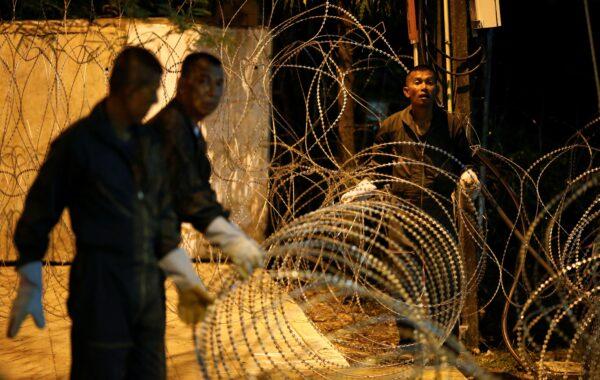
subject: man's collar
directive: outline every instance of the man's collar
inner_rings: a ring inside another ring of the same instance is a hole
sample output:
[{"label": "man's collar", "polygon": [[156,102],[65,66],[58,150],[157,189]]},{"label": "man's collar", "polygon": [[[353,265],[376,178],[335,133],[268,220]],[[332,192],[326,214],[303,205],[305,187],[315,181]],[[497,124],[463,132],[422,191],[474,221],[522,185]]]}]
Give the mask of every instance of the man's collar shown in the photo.
[{"label": "man's collar", "polygon": [[[408,127],[415,133],[419,130],[412,114],[412,104],[402,110],[401,118],[403,123]],[[439,115],[441,110],[438,106],[434,104],[432,111],[432,117],[430,126],[429,131],[434,124],[436,119]]]},{"label": "man's collar", "polygon": [[180,114],[184,119],[186,124],[190,129],[191,132],[197,137],[199,137],[199,131],[200,133],[198,126],[187,113],[184,106],[183,105],[177,98],[173,98],[170,103]]},{"label": "man's collar", "polygon": [[410,105],[404,109],[402,115],[402,121],[413,130],[415,129],[415,124],[416,124],[412,115],[412,105]]}]

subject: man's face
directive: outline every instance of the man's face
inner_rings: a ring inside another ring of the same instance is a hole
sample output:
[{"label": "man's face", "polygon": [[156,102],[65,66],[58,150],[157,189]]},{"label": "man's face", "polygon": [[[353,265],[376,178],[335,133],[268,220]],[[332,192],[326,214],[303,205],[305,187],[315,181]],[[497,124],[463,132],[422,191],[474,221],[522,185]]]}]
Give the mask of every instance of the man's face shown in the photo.
[{"label": "man's face", "polygon": [[130,123],[141,123],[147,113],[152,105],[158,101],[157,92],[160,85],[160,80],[161,76],[159,74],[150,72],[148,80],[145,84],[138,87],[133,87],[127,90],[123,100],[130,118]]},{"label": "man's face", "polygon": [[406,80],[406,84],[403,90],[404,94],[410,101],[411,105],[416,106],[427,106],[432,105],[437,95],[438,88],[435,75],[432,71],[424,70],[422,71],[415,71],[409,74]]},{"label": "man's face", "polygon": [[217,107],[222,96],[224,84],[224,74],[222,68],[205,60],[199,60],[194,65],[188,76],[182,80],[185,88],[184,93],[186,101],[194,114],[193,116],[199,120],[211,114]]}]

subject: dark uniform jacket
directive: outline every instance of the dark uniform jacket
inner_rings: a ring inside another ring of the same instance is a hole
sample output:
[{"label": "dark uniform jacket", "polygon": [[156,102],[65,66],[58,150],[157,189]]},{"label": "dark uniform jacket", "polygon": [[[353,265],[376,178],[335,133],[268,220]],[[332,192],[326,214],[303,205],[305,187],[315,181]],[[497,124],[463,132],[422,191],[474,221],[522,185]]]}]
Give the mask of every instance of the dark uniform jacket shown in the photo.
[{"label": "dark uniform jacket", "polygon": [[[93,319],[100,324],[119,323],[127,324],[124,319],[115,322],[115,318],[132,318],[139,314],[150,298],[164,297],[162,275],[156,261],[179,245],[180,239],[176,218],[172,209],[164,163],[158,137],[152,130],[139,126],[132,126],[132,137],[128,143],[118,139],[105,111],[105,105],[102,101],[93,110],[90,115],[76,122],[53,141],[51,148],[30,190],[14,235],[14,241],[19,252],[18,265],[43,258],[48,245],[50,231],[59,219],[64,208],[68,208],[77,249],[70,273],[69,312],[73,319]],[[116,325],[106,337],[100,327],[88,333],[98,335],[99,339],[128,339],[126,334],[119,335]]]},{"label": "dark uniform jacket", "polygon": [[[460,175],[465,168],[460,165],[469,165],[472,161],[469,147],[467,123],[437,107],[434,108],[433,116],[429,129],[423,135],[419,135],[417,127],[411,113],[412,106],[408,107],[392,115],[383,121],[375,137],[375,144],[381,144],[397,142],[404,142],[410,144],[393,144],[379,148],[375,159],[378,164],[393,164],[380,169],[381,174],[405,180],[437,192],[444,196],[450,196],[455,186],[453,182],[426,165],[434,166],[456,175]],[[416,186],[400,182],[394,182],[391,186],[392,192],[416,205],[422,206],[427,200],[427,194]],[[429,148],[409,143],[425,143],[441,149],[455,157],[461,164],[454,161],[446,155]]]},{"label": "dark uniform jacket", "polygon": [[210,184],[211,165],[207,155],[207,145],[205,140],[195,124],[185,113],[182,106],[177,100],[173,100],[149,122],[149,126],[158,131],[162,138],[172,183],[175,209],[180,221],[191,223],[199,232],[204,232],[208,226],[216,217],[221,216],[227,217],[228,213],[223,208],[217,200],[216,195]]}]

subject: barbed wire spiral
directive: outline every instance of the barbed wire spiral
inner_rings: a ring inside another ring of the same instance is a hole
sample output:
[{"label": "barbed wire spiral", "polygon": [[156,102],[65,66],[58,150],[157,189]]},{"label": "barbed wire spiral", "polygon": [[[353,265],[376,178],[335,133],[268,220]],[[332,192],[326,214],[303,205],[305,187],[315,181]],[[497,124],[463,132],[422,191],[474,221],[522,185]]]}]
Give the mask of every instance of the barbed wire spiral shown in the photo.
[{"label": "barbed wire spiral", "polygon": [[[565,146],[545,155],[532,164],[523,177],[522,188],[533,188],[537,196],[537,204],[520,248],[517,272],[507,302],[507,310],[511,301],[518,313],[516,324],[516,347],[513,352],[521,364],[538,378],[549,378],[557,375],[557,370],[551,363],[558,361],[570,363],[572,372],[587,379],[599,377],[598,324],[598,295],[600,212],[598,208],[600,203],[597,135],[600,118],[596,118],[574,135]],[[566,187],[552,198],[548,198],[548,193],[540,190],[551,174],[562,173]],[[568,170],[559,169],[566,166]]]}]

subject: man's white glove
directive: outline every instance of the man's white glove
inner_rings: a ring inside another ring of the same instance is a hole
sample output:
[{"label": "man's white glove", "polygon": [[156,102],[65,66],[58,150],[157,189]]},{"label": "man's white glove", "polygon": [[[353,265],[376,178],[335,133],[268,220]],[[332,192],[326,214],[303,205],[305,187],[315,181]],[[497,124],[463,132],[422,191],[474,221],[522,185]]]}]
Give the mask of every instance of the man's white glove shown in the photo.
[{"label": "man's white glove", "polygon": [[468,169],[462,173],[459,180],[459,188],[465,191],[469,196],[473,197],[477,196],[481,188],[481,186],[477,175],[472,169]]},{"label": "man's white glove", "polygon": [[42,303],[42,264],[39,260],[22,265],[18,270],[20,279],[17,294],[10,312],[7,333],[7,337],[14,338],[17,334],[23,322],[27,315],[31,314],[37,327],[42,329],[45,325],[45,321]]},{"label": "man's white glove", "polygon": [[341,197],[341,202],[346,203],[354,201],[360,201],[368,199],[373,193],[377,188],[369,179],[363,179],[360,183],[348,191],[344,193]]},{"label": "man's white glove", "polygon": [[263,249],[252,239],[234,224],[229,222],[223,217],[219,216],[212,221],[208,226],[205,232],[205,237],[213,244],[218,245],[225,255],[229,257],[237,267],[242,277],[248,278],[256,268],[263,267],[264,263],[265,253]]},{"label": "man's white glove", "polygon": [[178,291],[179,298],[178,309],[178,315],[183,322],[190,325],[194,325],[203,320],[205,316],[207,307],[214,302],[214,297],[210,294],[194,269],[191,261],[186,251],[181,247],[170,252],[163,258],[159,261],[158,265],[175,284]]}]

